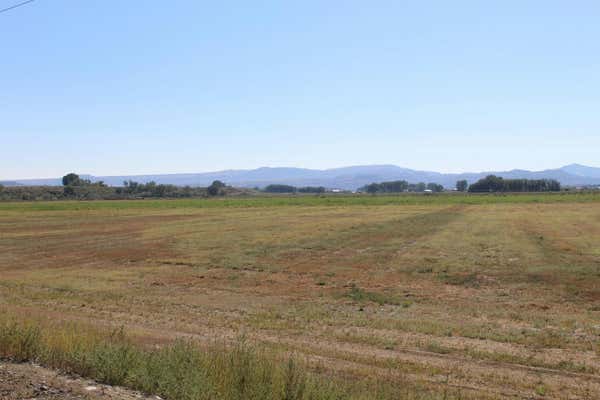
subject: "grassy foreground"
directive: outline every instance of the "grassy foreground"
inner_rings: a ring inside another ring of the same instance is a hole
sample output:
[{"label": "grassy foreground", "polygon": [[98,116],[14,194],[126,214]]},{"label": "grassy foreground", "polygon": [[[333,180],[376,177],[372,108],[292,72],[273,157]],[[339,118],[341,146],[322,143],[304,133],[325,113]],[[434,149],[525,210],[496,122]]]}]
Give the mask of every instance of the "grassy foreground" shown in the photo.
[{"label": "grassy foreground", "polygon": [[[238,379],[253,388],[241,397],[284,398],[290,375],[299,377],[303,398],[425,398],[473,398],[477,399],[534,398],[600,399],[600,203],[598,194],[460,195],[439,196],[377,196],[285,197],[205,200],[12,203],[0,204],[0,320],[5,322],[3,352],[13,359],[34,359],[49,366],[111,380],[176,400],[185,392],[196,398],[236,398],[228,391]],[[109,334],[123,325],[129,337]],[[18,317],[6,322],[4,313]],[[291,353],[294,373],[289,373]]]},{"label": "grassy foreground", "polygon": [[[171,344],[149,348],[134,344],[121,329],[110,331],[102,331],[74,323],[58,325],[4,316],[0,319],[0,358],[16,362],[37,362],[48,367],[94,379],[105,384],[122,386],[175,400],[230,399],[332,400],[337,399],[437,399],[443,397],[419,391],[413,386],[396,385],[373,381],[354,383],[339,377],[334,379],[314,374],[292,355],[284,358],[265,348],[249,344],[240,338],[235,345],[229,346],[223,343],[203,347],[192,341],[179,340]],[[463,398],[458,394],[454,395],[447,392],[443,396],[444,400]]]}]

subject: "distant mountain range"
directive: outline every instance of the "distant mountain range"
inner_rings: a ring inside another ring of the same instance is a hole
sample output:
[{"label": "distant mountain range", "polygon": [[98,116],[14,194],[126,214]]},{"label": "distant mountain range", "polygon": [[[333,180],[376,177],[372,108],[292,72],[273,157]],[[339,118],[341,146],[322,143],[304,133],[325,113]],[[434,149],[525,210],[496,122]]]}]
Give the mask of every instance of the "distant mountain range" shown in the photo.
[{"label": "distant mountain range", "polygon": [[[540,171],[515,170],[507,171],[491,171],[472,173],[443,173],[414,170],[391,165],[377,165],[355,166],[321,170],[312,169],[277,167],[265,167],[249,170],[228,170],[215,172],[199,173],[119,176],[99,176],[81,175],[82,178],[104,182],[113,186],[121,186],[126,179],[143,183],[154,181],[161,184],[200,186],[208,186],[213,180],[220,180],[230,185],[240,187],[263,187],[270,184],[287,184],[297,186],[322,186],[332,189],[354,190],[368,183],[397,180],[405,180],[410,183],[433,182],[441,184],[447,188],[453,188],[457,180],[465,179],[470,183],[491,174],[507,178],[536,179],[554,179],[567,186],[600,185],[600,168],[572,164],[560,168]],[[43,185],[52,186],[61,185],[61,178],[55,179],[37,179],[15,180],[1,182],[4,186],[25,185]]]}]

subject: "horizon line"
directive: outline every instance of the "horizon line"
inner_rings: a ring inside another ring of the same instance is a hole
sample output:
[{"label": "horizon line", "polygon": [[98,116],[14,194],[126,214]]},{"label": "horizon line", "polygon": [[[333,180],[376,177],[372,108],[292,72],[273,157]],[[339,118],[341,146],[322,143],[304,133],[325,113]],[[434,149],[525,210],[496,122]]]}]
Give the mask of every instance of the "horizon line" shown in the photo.
[{"label": "horizon line", "polygon": [[[95,178],[135,177],[148,176],[190,175],[217,173],[252,171],[263,169],[297,169],[315,171],[327,171],[346,168],[369,167],[394,167],[419,172],[437,173],[444,175],[478,174],[485,173],[514,172],[515,171],[540,172],[554,170],[558,170],[570,166],[581,166],[591,168],[600,168],[593,166],[577,163],[570,163],[555,168],[539,169],[531,169],[516,168],[501,170],[488,170],[472,171],[450,172],[441,172],[433,170],[417,169],[387,163],[385,164],[357,164],[337,167],[325,168],[310,168],[294,166],[263,166],[252,168],[235,168],[205,171],[199,172],[173,172],[114,174],[109,175],[85,173],[73,171],[66,172],[63,174],[75,173],[81,176],[89,176]],[[44,180],[61,179],[62,175],[46,177],[8,178],[1,178],[0,182],[13,182],[32,180]]]}]

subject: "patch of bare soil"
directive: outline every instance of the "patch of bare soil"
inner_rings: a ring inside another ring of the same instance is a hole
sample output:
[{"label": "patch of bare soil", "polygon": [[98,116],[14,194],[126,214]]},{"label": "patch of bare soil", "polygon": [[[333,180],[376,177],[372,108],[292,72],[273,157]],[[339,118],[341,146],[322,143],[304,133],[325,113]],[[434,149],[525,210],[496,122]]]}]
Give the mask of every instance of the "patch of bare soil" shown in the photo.
[{"label": "patch of bare soil", "polygon": [[54,371],[32,364],[17,364],[0,362],[0,400],[101,400],[158,400],[158,397],[148,397],[136,392],[117,387],[102,385],[95,382],[77,377],[62,375]]}]

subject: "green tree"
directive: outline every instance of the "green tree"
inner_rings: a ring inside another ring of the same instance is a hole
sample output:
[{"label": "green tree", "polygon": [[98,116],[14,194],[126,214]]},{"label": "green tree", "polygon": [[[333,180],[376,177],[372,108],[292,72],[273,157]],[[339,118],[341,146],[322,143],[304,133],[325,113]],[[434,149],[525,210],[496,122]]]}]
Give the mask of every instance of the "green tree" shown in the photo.
[{"label": "green tree", "polygon": [[456,189],[461,192],[466,192],[468,188],[468,184],[467,180],[460,180],[456,182]]},{"label": "green tree", "polygon": [[442,185],[435,183],[428,183],[427,185],[427,189],[432,191],[433,192],[442,192],[444,189]]},{"label": "green tree", "polygon": [[416,184],[415,189],[416,192],[421,192],[425,191],[427,187],[425,183],[421,182],[420,182]]},{"label": "green tree", "polygon": [[64,176],[63,175],[62,182],[63,186],[76,186],[80,185],[81,181],[80,176],[74,173],[70,173]]},{"label": "green tree", "polygon": [[212,182],[212,183],[207,189],[207,191],[208,195],[213,196],[222,195],[224,194],[224,190],[223,190],[226,186],[224,182],[217,180],[216,180]]},{"label": "green tree", "polygon": [[137,193],[139,190],[140,185],[138,182],[130,180],[123,182],[124,189],[126,193]]},{"label": "green tree", "polygon": [[494,175],[488,175],[488,176],[476,182],[469,187],[469,191],[474,192],[500,192],[505,190],[506,184],[502,177],[498,177]]},{"label": "green tree", "polygon": [[372,183],[370,184],[365,186],[364,189],[367,193],[374,194],[380,191],[381,187],[380,184],[376,183]]}]

